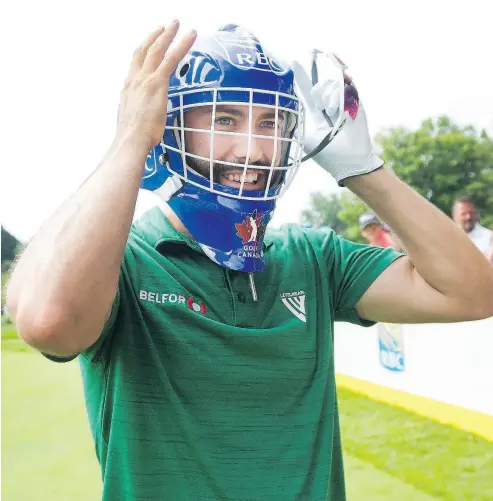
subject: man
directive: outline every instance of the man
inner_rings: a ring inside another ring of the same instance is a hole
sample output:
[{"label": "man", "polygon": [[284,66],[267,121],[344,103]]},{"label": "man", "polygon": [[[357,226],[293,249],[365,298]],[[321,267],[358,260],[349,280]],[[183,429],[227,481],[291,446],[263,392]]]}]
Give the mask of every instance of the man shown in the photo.
[{"label": "man", "polygon": [[382,224],[378,218],[372,213],[363,213],[359,218],[360,233],[367,241],[369,245],[384,247],[393,247],[393,243],[388,232],[384,229]]},{"label": "man", "polygon": [[493,231],[486,228],[479,224],[480,218],[473,200],[471,196],[463,196],[455,199],[452,211],[452,217],[455,223],[464,230],[472,241],[487,258],[492,259],[493,249]]},{"label": "man", "polygon": [[[244,501],[344,501],[345,493],[333,360],[333,327],[335,319],[369,326],[376,322],[446,322],[470,320],[492,316],[493,270],[469,240],[449,219],[384,168],[372,151],[363,107],[352,101],[350,112],[344,109],[344,93],[356,90],[335,58],[314,51],[312,60],[284,65],[263,49],[257,39],[237,26],[228,25],[212,36],[196,39],[193,31],[169,48],[179,26],[176,22],[167,28],[155,31],[135,53],[121,99],[116,137],[101,165],[72,198],[41,229],[17,263],[8,288],[8,302],[22,338],[53,360],[64,361],[79,356],[89,419],[103,475],[103,500]],[[330,232],[289,225],[278,231],[265,231],[277,200],[299,168],[303,140],[306,153],[355,193],[396,229],[410,257],[385,249],[351,243]],[[163,210],[155,207],[130,228],[140,182],[167,202]],[[311,114],[313,127],[303,139],[304,115],[293,85],[294,74]],[[332,77],[317,78],[330,69]]]}]

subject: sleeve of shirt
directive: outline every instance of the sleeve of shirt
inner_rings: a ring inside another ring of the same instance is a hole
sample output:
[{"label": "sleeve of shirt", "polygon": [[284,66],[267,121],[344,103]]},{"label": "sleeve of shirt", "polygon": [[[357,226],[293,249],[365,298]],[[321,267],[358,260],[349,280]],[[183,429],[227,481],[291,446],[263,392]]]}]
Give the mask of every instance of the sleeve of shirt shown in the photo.
[{"label": "sleeve of shirt", "polygon": [[387,267],[397,259],[404,255],[391,248],[385,248],[355,243],[347,240],[332,232],[326,240],[326,244],[330,246],[328,250],[329,272],[328,278],[331,283],[332,293],[334,300],[335,320],[348,322],[363,326],[370,326],[376,323],[360,318],[355,309],[356,304],[370,286]]}]

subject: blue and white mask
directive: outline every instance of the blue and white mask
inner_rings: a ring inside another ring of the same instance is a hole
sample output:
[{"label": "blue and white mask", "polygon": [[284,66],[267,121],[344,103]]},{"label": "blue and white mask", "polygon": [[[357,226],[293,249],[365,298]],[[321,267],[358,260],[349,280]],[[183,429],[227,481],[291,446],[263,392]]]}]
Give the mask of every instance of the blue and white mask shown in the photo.
[{"label": "blue and white mask", "polygon": [[170,79],[166,127],[162,140],[148,155],[141,187],[153,191],[166,201],[210,259],[227,268],[248,272],[261,271],[264,266],[262,245],[266,227],[272,217],[276,201],[290,185],[301,162],[304,118],[303,107],[294,90],[294,76],[290,67],[273,57],[252,34],[236,25],[227,25],[211,36],[198,38],[190,51],[178,66]]}]

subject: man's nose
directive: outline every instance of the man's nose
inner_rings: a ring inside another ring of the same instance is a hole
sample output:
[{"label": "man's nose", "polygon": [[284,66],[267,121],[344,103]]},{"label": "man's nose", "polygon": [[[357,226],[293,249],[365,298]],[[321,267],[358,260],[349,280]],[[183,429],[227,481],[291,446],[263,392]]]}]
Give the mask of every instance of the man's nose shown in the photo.
[{"label": "man's nose", "polygon": [[248,158],[248,164],[252,164],[259,161],[263,158],[262,143],[261,145],[262,140],[254,137],[250,137],[247,133],[234,135],[234,143],[232,148],[232,152],[235,158],[239,161],[245,162]]}]

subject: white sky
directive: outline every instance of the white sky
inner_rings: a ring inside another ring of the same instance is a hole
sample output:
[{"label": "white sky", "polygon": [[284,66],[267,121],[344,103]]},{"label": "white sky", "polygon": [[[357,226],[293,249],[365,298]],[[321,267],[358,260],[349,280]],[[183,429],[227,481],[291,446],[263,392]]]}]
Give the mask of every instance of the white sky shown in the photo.
[{"label": "white sky", "polygon": [[[365,104],[372,134],[384,127],[397,125],[418,126],[422,118],[447,113],[457,121],[493,129],[493,80],[491,48],[491,2],[487,0],[470,0],[454,3],[444,0],[376,0],[279,2],[271,0],[186,0],[174,2],[148,0],[26,1],[4,3],[0,31],[2,54],[0,118],[2,122],[0,215],[2,224],[22,241],[30,238],[43,222],[80,184],[96,166],[113,139],[119,95],[133,51],[151,30],[177,16],[185,28],[210,31],[225,23],[241,24],[253,31],[263,42],[285,58],[295,50],[317,48],[336,51],[347,63]],[[338,189],[328,174],[309,161],[302,166],[296,180],[279,204],[272,224],[299,220],[300,210],[306,206],[311,190],[333,191]],[[139,204],[140,210],[155,201],[148,193]]]}]

